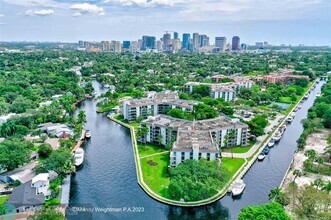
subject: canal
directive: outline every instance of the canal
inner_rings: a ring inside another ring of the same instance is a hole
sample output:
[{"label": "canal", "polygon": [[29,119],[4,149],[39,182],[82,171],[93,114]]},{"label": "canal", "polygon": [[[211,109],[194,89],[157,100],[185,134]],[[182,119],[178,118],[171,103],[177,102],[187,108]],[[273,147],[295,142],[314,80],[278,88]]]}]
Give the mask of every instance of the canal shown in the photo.
[{"label": "canal", "polygon": [[[87,117],[87,129],[91,130],[92,138],[84,143],[85,155],[85,161],[72,178],[70,200],[70,210],[67,214],[68,219],[159,219],[237,219],[240,209],[246,206],[262,204],[268,202],[268,195],[271,189],[279,186],[296,150],[296,142],[303,130],[301,120],[305,118],[308,110],[314,102],[316,93],[320,91],[322,83],[319,83],[297,113],[295,119],[287,128],[280,142],[273,148],[263,162],[255,162],[243,179],[247,185],[243,195],[234,201],[229,195],[210,205],[194,208],[182,208],[169,206],[158,202],[148,196],[140,187],[137,182],[133,151],[129,130],[107,119],[106,114],[96,114],[96,104],[91,100],[86,100],[78,106],[77,111],[85,110]],[[99,94],[104,91],[96,81],[93,85]]]}]

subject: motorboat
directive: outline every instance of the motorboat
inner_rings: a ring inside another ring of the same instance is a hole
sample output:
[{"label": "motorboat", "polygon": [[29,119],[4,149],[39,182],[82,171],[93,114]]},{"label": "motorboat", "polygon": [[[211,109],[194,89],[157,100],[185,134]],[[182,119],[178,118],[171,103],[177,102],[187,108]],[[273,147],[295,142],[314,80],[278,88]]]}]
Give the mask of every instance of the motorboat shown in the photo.
[{"label": "motorboat", "polygon": [[316,95],[316,97],[320,97],[321,95],[321,93],[319,91]]},{"label": "motorboat", "polygon": [[243,193],[244,189],[245,189],[246,185],[242,179],[239,180],[234,182],[232,190],[232,196],[237,196]]},{"label": "motorboat", "polygon": [[86,130],[85,137],[86,138],[88,139],[91,138],[91,134],[90,130]]},{"label": "motorboat", "polygon": [[266,155],[270,152],[270,148],[268,146],[263,149],[263,153]]},{"label": "motorboat", "polygon": [[275,141],[276,140],[272,139],[268,142],[267,146],[268,144],[268,147],[273,147],[275,143]]},{"label": "motorboat", "polygon": [[302,107],[302,105],[298,105],[298,109],[301,109]]},{"label": "motorboat", "polygon": [[297,112],[299,110],[297,106],[293,111],[293,112]]},{"label": "motorboat", "polygon": [[287,122],[290,123],[292,122],[294,118],[291,116],[290,115],[287,119]]},{"label": "motorboat", "polygon": [[78,148],[74,153],[74,162],[75,166],[79,166],[83,163],[84,159],[84,149],[82,148]]},{"label": "motorboat", "polygon": [[[309,97],[309,95],[307,93],[304,97],[304,99],[308,99]],[[309,90],[309,92],[310,92],[310,91]]]},{"label": "motorboat", "polygon": [[273,137],[273,138],[275,141],[276,142],[280,140],[282,136],[282,133],[279,131],[277,131]]},{"label": "motorboat", "polygon": [[261,152],[258,157],[258,161],[263,161],[266,156],[263,152]]},{"label": "motorboat", "polygon": [[286,126],[287,127],[285,123],[279,127],[279,131],[282,133],[286,130]]}]

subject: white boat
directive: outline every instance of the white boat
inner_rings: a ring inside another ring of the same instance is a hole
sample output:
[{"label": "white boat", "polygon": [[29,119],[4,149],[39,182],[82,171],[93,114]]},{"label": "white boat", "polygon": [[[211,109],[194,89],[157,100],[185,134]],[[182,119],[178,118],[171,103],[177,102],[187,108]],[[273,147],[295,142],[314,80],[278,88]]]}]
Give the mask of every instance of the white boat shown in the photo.
[{"label": "white boat", "polygon": [[282,133],[278,131],[277,131],[273,137],[273,138],[275,141],[279,141],[281,139],[282,135]]},{"label": "white boat", "polygon": [[286,129],[287,127],[285,123],[279,127],[279,130],[282,134]]},{"label": "white boat", "polygon": [[262,154],[259,154],[258,159],[258,161],[263,161],[266,156],[264,153],[260,153]]},{"label": "white boat", "polygon": [[320,97],[321,95],[321,93],[319,91],[316,95],[316,97]]},{"label": "white boat", "polygon": [[267,143],[268,147],[273,147],[275,143],[275,140],[271,139],[268,143],[268,145]]},{"label": "white boat", "polygon": [[244,189],[245,189],[246,185],[242,179],[239,180],[234,182],[232,190],[232,196],[237,196],[243,193]]},{"label": "white boat", "polygon": [[287,119],[287,122],[290,123],[293,121],[293,117],[289,116]]},{"label": "white boat", "polygon": [[[307,94],[303,97],[306,99],[310,98],[309,97],[309,95]],[[310,91],[309,90],[309,92],[310,92]]]},{"label": "white boat", "polygon": [[83,148],[78,148],[74,153],[74,162],[75,166],[79,166],[83,163],[84,159],[84,152]]},{"label": "white boat", "polygon": [[91,138],[91,133],[88,129],[87,131],[86,129],[85,138]]},{"label": "white boat", "polygon": [[301,109],[302,107],[302,105],[298,105],[298,109]]}]

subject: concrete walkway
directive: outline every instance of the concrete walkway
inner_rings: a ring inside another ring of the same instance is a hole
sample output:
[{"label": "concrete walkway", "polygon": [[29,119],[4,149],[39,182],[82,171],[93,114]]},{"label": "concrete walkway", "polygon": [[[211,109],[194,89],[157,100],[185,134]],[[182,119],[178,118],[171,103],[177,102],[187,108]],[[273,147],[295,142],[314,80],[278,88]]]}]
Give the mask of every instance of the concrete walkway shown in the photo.
[{"label": "concrete walkway", "polygon": [[[266,139],[269,134],[268,135],[267,133],[263,135],[258,137],[256,142],[250,149],[250,150],[245,153],[233,153],[233,157],[236,158],[248,158],[254,155],[264,141]],[[277,114],[276,119],[272,121],[271,121],[270,125],[269,125],[265,128],[265,132],[272,132],[273,127],[279,124],[278,120],[282,119],[285,116],[281,114]],[[222,156],[225,157],[232,157],[232,153],[228,152],[222,152]]]}]

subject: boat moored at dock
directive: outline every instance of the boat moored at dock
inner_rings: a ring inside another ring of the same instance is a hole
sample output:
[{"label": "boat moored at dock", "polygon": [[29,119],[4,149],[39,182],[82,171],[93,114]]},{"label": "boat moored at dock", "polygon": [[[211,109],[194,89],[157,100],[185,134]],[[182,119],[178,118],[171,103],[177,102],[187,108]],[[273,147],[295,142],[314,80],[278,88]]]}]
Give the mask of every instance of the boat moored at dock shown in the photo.
[{"label": "boat moored at dock", "polygon": [[234,182],[232,190],[232,196],[238,196],[242,194],[246,186],[246,185],[242,179],[239,180]]},{"label": "boat moored at dock", "polygon": [[273,147],[275,143],[275,141],[276,140],[272,139],[268,142],[267,146],[268,144],[268,147]]},{"label": "boat moored at dock", "polygon": [[91,134],[90,130],[86,130],[85,137],[86,138],[88,139],[91,138]]},{"label": "boat moored at dock", "polygon": [[84,149],[80,147],[74,152],[74,162],[75,166],[79,166],[83,163],[84,159]]},{"label": "boat moored at dock", "polygon": [[266,156],[262,151],[257,158],[259,162],[260,161],[263,161],[265,158]]}]

